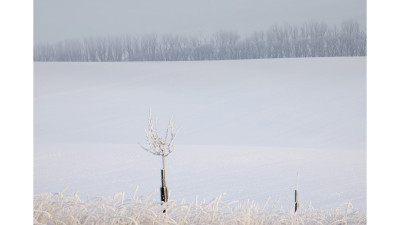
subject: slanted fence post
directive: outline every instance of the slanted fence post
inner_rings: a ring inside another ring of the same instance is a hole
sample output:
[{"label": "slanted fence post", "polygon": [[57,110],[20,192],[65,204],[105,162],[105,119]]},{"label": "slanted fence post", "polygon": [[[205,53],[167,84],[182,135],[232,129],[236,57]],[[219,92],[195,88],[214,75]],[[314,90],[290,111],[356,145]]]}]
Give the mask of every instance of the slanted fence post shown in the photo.
[{"label": "slanted fence post", "polygon": [[295,193],[295,214],[296,212],[299,207],[298,197],[298,193],[299,177],[299,172],[297,172],[297,179]]},{"label": "slanted fence post", "polygon": [[299,206],[298,199],[298,191],[296,188],[295,193],[295,212],[296,212]]}]

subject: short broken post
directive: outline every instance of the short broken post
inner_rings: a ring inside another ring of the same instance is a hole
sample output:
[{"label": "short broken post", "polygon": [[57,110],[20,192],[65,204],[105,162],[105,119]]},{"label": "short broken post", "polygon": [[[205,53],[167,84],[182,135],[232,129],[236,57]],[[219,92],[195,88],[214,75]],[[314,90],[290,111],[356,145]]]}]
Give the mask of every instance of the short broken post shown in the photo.
[{"label": "short broken post", "polygon": [[295,190],[295,214],[299,206],[298,199],[298,190]]},{"label": "short broken post", "polygon": [[298,195],[298,188],[299,178],[299,174],[297,171],[297,182],[295,192],[295,208],[294,212],[296,213],[297,209],[299,208]]}]

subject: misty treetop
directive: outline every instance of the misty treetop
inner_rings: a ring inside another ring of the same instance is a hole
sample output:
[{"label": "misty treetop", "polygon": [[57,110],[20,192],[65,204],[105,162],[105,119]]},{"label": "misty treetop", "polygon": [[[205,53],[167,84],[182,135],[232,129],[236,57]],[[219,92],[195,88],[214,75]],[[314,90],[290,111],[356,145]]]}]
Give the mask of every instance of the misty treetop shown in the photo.
[{"label": "misty treetop", "polygon": [[152,61],[177,61],[210,60],[249,59],[276,58],[311,57],[359,56],[366,56],[366,33],[356,21],[347,21],[338,26],[329,26],[325,23],[307,23],[301,26],[285,25],[271,27],[265,31],[254,32],[251,36],[241,38],[237,32],[231,31],[220,31],[208,37],[201,38],[176,35],[168,35],[158,36],[154,34],[139,36],[103,37],[91,37],[61,41],[55,44],[39,43],[34,46],[34,61]]}]

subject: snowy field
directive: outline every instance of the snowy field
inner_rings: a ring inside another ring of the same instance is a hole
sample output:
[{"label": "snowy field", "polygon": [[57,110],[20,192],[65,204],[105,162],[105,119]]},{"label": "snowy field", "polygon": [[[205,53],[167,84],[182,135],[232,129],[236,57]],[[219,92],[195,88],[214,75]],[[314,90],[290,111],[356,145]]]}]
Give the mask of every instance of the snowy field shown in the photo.
[{"label": "snowy field", "polygon": [[[67,187],[67,193],[77,192],[82,201],[98,196],[112,197],[115,193],[124,192],[127,198],[132,197],[139,185],[137,196],[147,196],[161,185],[160,177],[161,159],[142,150],[137,143],[145,143],[144,129],[147,123],[149,108],[157,116],[159,129],[164,130],[170,117],[180,130],[176,139],[176,149],[166,160],[167,173],[166,179],[171,201],[195,202],[196,198],[208,202],[223,193],[222,201],[254,202],[262,207],[267,201],[276,202],[286,211],[293,208],[297,171],[299,171],[299,199],[301,204],[324,210],[335,209],[349,202],[357,209],[366,211],[366,57],[338,58],[277,59],[228,61],[95,63],[34,63],[34,139],[34,195],[59,192]],[[159,201],[159,194],[153,194],[150,200]]]}]

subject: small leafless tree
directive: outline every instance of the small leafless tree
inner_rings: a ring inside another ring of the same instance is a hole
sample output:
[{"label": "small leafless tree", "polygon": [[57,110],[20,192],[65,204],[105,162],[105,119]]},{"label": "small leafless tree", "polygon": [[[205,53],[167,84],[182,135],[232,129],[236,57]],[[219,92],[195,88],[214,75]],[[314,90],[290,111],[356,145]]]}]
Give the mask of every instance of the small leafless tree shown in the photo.
[{"label": "small leafless tree", "polygon": [[174,126],[171,119],[168,125],[165,135],[160,135],[156,126],[157,120],[154,124],[150,111],[149,116],[148,125],[148,129],[145,129],[146,136],[146,140],[149,147],[142,146],[143,149],[150,153],[154,155],[161,156],[162,158],[162,164],[161,177],[162,187],[160,188],[161,196],[161,201],[165,203],[168,201],[168,191],[166,186],[165,175],[165,159],[169,154],[173,152],[175,146],[173,142],[175,138],[177,133],[174,129]]}]

